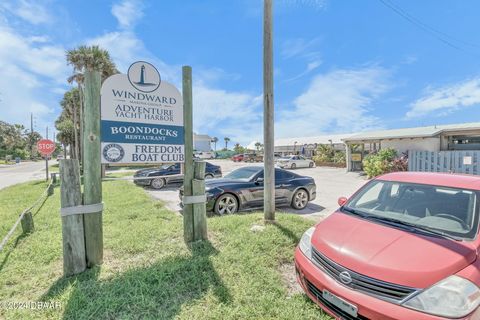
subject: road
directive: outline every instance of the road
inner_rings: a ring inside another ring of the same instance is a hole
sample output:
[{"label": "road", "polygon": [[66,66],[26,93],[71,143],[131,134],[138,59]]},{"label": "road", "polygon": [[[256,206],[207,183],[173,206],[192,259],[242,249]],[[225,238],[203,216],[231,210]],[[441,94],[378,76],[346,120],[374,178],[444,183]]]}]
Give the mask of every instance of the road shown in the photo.
[{"label": "road", "polygon": [[[295,210],[289,207],[279,207],[277,211],[297,214],[306,217],[312,218],[317,221],[321,220],[338,208],[337,199],[341,196],[349,197],[368,180],[365,177],[353,172],[348,172],[343,168],[316,167],[314,168],[305,168],[292,170],[296,173],[314,178],[317,186],[317,196],[315,200],[309,203],[305,209],[301,210]],[[172,185],[160,190],[145,189],[150,195],[164,202],[167,207],[174,211],[180,211],[178,192],[178,185]],[[251,165],[242,162],[236,163],[229,160],[206,160],[210,162],[221,166],[224,175],[240,167]]]},{"label": "road", "polygon": [[[45,178],[45,161],[38,161],[36,162],[22,162],[18,164],[10,165],[0,165],[0,190],[6,187],[19,183]],[[57,163],[54,159],[53,161],[49,161],[49,165]]]}]

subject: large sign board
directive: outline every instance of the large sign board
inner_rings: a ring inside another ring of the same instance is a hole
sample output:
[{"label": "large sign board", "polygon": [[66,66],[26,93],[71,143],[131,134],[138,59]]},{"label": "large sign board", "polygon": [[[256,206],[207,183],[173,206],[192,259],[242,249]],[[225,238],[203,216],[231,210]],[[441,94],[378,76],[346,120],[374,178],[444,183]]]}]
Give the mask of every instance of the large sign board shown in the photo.
[{"label": "large sign board", "polygon": [[153,65],[144,61],[138,61],[131,65],[127,74],[116,74],[105,80],[101,89],[101,155],[102,163],[171,163],[184,162],[183,99],[177,88],[168,82],[162,81],[159,73]]}]

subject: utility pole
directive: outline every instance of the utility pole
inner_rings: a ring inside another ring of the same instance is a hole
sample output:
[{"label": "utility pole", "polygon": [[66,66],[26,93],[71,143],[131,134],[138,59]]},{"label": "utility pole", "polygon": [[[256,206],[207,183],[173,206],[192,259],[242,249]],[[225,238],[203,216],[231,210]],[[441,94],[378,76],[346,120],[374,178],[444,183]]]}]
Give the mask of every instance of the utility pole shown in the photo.
[{"label": "utility pole", "polygon": [[272,21],[272,0],[264,0],[263,43],[263,77],[264,91],[263,95],[264,101],[264,220],[271,221],[275,220],[275,179],[274,156],[274,110],[273,87],[273,44]]},{"label": "utility pole", "polygon": [[[49,172],[48,159],[49,155],[45,155],[46,172],[46,181],[50,180],[49,179]],[[48,139],[48,125],[46,128],[46,139]]]},{"label": "utility pole", "polygon": [[34,145],[33,140],[33,113],[31,113],[31,123],[30,140],[30,149],[31,153],[30,157],[32,161],[33,159],[33,143]]}]

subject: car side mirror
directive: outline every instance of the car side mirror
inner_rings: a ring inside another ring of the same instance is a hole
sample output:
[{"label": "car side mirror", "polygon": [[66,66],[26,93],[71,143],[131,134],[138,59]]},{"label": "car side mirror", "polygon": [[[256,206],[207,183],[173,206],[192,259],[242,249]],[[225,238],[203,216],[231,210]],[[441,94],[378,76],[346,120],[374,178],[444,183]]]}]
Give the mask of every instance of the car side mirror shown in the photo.
[{"label": "car side mirror", "polygon": [[346,204],[344,203],[346,203],[348,199],[347,198],[342,196],[343,197],[339,197],[337,201],[339,206],[342,206]]},{"label": "car side mirror", "polygon": [[263,184],[264,182],[264,178],[257,178],[255,181],[256,184]]}]

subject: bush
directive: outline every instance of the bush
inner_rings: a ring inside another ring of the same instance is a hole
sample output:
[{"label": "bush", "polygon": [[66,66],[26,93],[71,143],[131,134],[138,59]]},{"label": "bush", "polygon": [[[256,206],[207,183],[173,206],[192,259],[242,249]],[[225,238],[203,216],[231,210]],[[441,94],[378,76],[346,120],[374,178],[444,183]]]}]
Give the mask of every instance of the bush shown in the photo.
[{"label": "bush", "polygon": [[408,167],[407,166],[407,161],[404,159],[397,158],[397,153],[395,149],[389,148],[380,150],[378,153],[368,155],[363,161],[363,168],[369,179],[385,173],[399,171],[406,171]]},{"label": "bush", "polygon": [[337,164],[346,164],[346,156],[345,152],[341,151],[337,151],[334,155],[333,158],[333,162]]}]

